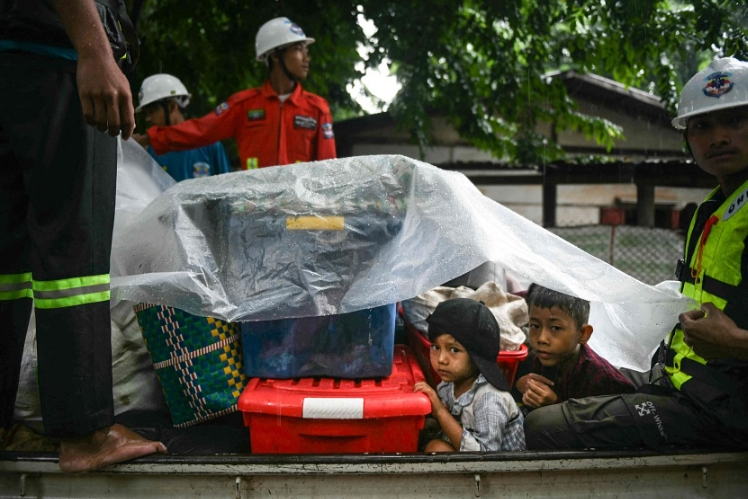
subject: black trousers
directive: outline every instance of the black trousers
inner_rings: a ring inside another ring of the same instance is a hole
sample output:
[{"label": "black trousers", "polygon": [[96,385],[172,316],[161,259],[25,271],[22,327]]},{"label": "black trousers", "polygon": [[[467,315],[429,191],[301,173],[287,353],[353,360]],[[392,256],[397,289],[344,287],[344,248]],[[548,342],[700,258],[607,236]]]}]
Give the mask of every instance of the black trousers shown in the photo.
[{"label": "black trousers", "polygon": [[694,400],[671,387],[659,365],[653,368],[649,382],[642,385],[637,393],[572,399],[565,402],[532,410],[526,417],[524,428],[528,450],[557,449],[615,449],[644,447],[662,451],[674,446],[714,447],[736,449],[748,449],[748,432],[745,422],[748,415],[729,411],[729,400],[711,407]]},{"label": "black trousers", "polygon": [[111,347],[111,328],[109,306],[109,267],[116,187],[116,139],[87,125],[83,119],[76,82],[76,62],[19,53],[0,52],[0,424],[7,426],[12,419],[22,353],[32,302],[28,288],[33,285],[36,303],[38,374],[44,430],[51,436],[63,438],[81,436],[113,423]]}]

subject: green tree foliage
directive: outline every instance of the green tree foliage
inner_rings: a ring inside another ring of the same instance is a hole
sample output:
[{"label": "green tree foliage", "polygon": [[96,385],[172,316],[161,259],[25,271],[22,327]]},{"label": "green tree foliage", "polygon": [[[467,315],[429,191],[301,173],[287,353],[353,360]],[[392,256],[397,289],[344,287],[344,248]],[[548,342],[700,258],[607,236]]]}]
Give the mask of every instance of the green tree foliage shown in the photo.
[{"label": "green tree foliage", "polygon": [[[559,80],[547,76],[554,71],[571,69],[600,74],[659,95],[673,111],[683,82],[715,55],[731,55],[748,60],[748,7],[741,1],[701,0],[686,1],[648,0],[401,0],[394,2],[375,0],[271,0],[263,3],[234,0],[187,2],[175,0],[143,0],[137,27],[143,41],[142,58],[135,77],[136,88],[145,76],[157,72],[169,72],[181,78],[193,92],[192,114],[207,112],[235,91],[260,85],[266,77],[266,68],[254,59],[254,38],[259,27],[272,17],[287,16],[318,41],[309,49],[313,64],[305,88],[327,97],[336,119],[364,113],[346,91],[347,84],[363,75],[357,62],[371,68],[388,59],[402,87],[389,111],[421,147],[430,143],[430,117],[437,113],[446,117],[465,138],[496,156],[520,162],[542,162],[562,157],[562,151],[550,140],[536,131],[537,123],[550,123],[557,129],[577,128],[609,148],[621,131],[608,122],[580,114]],[[368,41],[358,23],[359,15],[372,20],[379,31]]]}]

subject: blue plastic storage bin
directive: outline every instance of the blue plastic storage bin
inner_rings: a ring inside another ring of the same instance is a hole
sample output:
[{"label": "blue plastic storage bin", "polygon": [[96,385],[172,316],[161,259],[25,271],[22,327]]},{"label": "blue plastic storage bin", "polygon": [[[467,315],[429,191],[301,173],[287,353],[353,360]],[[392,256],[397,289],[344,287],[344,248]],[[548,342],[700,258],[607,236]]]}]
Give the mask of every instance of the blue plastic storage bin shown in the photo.
[{"label": "blue plastic storage bin", "polygon": [[391,374],[393,365],[394,335],[396,312],[394,304],[338,315],[241,323],[245,373],[250,377],[281,379],[307,377],[368,378],[386,377]]}]

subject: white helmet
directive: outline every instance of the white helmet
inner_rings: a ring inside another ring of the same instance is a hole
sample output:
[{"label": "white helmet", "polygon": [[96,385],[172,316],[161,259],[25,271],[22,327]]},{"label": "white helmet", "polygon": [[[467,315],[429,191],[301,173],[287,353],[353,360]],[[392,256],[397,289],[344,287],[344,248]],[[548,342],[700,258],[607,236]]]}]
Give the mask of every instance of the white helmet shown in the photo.
[{"label": "white helmet", "polygon": [[178,78],[168,74],[156,74],[146,78],[142,83],[138,96],[139,100],[139,106],[134,110],[137,112],[141,111],[147,105],[163,99],[172,98],[183,108],[188,105],[191,97],[186,88]]},{"label": "white helmet", "polygon": [[712,60],[709,66],[692,77],[683,88],[678,109],[678,116],[671,121],[674,127],[681,130],[685,129],[688,118],[697,115],[707,113],[721,109],[748,105],[748,63],[730,57]]},{"label": "white helmet", "polygon": [[267,62],[267,57],[272,50],[283,46],[300,42],[313,43],[316,39],[307,37],[300,27],[285,17],[280,17],[271,20],[262,25],[258,31],[255,44],[256,52],[256,60]]}]

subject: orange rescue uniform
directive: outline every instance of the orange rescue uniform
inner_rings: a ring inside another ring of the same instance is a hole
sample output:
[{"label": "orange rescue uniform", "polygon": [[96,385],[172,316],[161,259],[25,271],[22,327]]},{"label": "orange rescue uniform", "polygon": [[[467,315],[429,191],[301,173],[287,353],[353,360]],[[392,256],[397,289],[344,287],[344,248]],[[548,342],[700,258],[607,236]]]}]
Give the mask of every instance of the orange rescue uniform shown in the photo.
[{"label": "orange rescue uniform", "polygon": [[304,91],[298,82],[292,94],[282,103],[270,84],[268,80],[262,87],[238,92],[217,107],[215,111],[200,118],[191,119],[179,124],[165,127],[151,127],[147,132],[152,146],[157,154],[203,147],[220,140],[234,138],[237,143],[242,169],[248,169],[336,158],[336,152],[331,113],[327,101],[320,96]]}]

